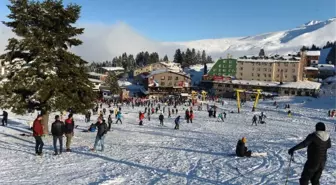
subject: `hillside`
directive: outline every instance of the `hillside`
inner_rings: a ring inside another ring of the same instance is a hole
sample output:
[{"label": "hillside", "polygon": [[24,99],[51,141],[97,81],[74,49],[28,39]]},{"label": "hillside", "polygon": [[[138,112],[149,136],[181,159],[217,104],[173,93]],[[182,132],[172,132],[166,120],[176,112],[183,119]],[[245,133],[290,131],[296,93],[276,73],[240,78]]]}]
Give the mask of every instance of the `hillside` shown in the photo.
[{"label": "hillside", "polygon": [[172,43],[179,45],[183,47],[196,48],[194,49],[205,50],[209,53],[215,58],[221,56],[225,56],[228,52],[234,56],[239,56],[257,54],[261,48],[264,48],[267,54],[286,54],[296,52],[304,45],[309,46],[313,44],[320,46],[324,45],[328,41],[336,41],[336,18],[333,18],[325,21],[311,21],[296,28],[288,30],[257,35],[237,38],[210,39],[193,41],[187,42],[180,42]]}]

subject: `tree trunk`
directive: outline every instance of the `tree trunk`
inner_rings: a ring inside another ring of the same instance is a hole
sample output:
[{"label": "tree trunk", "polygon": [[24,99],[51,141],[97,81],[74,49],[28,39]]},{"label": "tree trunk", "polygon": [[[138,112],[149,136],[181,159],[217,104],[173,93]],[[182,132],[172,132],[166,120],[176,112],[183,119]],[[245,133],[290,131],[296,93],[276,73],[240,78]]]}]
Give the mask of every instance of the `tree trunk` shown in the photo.
[{"label": "tree trunk", "polygon": [[43,133],[47,135],[48,135],[49,131],[48,133],[48,124],[49,116],[49,112],[44,112],[42,119],[42,123],[44,127],[43,129]]}]

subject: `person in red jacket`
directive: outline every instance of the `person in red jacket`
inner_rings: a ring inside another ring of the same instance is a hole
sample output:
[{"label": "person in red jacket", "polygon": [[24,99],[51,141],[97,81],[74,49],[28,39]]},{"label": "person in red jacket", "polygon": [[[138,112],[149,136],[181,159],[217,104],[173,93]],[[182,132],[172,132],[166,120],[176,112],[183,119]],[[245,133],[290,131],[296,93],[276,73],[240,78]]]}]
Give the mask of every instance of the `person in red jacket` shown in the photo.
[{"label": "person in red jacket", "polygon": [[43,126],[41,121],[42,119],[42,115],[38,115],[38,116],[35,120],[33,124],[33,135],[36,141],[35,151],[37,155],[42,155],[42,151],[43,147],[44,144],[42,140],[43,132]]},{"label": "person in red jacket", "polygon": [[145,116],[144,117],[144,113],[140,112],[139,119],[140,120],[139,125],[143,125],[143,120]]}]

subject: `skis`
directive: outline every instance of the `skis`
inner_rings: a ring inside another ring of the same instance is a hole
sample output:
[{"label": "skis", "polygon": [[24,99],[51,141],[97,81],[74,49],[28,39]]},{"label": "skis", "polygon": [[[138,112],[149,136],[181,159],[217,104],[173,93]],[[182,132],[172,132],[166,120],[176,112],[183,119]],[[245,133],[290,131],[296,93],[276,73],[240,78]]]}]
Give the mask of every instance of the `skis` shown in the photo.
[{"label": "skis", "polygon": [[265,152],[263,153],[253,153],[252,152],[251,157],[266,157],[267,155],[267,153]]}]

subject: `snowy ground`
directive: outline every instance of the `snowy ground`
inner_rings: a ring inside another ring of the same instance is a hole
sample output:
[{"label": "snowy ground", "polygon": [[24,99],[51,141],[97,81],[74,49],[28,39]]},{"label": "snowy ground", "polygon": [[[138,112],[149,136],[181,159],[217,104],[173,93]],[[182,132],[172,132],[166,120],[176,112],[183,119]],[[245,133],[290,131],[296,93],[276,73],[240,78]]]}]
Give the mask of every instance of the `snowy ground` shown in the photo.
[{"label": "snowy ground", "polygon": [[[228,113],[224,123],[218,122],[213,118],[208,118],[205,111],[195,111],[195,119],[193,124],[182,123],[178,131],[173,130],[173,118],[165,120],[165,127],[158,126],[158,115],[154,115],[149,123],[146,119],[144,127],[137,126],[138,109],[123,107],[124,116],[123,125],[113,125],[113,131],[108,133],[105,142],[106,147],[105,152],[90,152],[96,133],[85,133],[80,130],[89,126],[83,122],[83,116],[75,115],[75,123],[81,126],[76,130],[71,153],[65,153],[59,156],[53,156],[51,136],[44,137],[45,148],[43,157],[35,157],[34,152],[34,141],[33,137],[20,136],[20,133],[30,132],[27,128],[27,122],[32,121],[35,116],[19,116],[9,115],[9,127],[0,127],[0,184],[20,184],[24,185],[35,184],[92,184],[110,185],[123,184],[127,185],[138,184],[229,184],[240,184],[245,185],[264,184],[268,185],[285,183],[289,157],[287,153],[288,149],[303,140],[314,128],[316,122],[321,121],[326,123],[329,131],[333,130],[333,124],[335,120],[327,117],[327,108],[335,108],[335,99],[326,98],[322,99],[300,98],[295,99],[285,98],[278,101],[282,108],[284,103],[291,103],[293,118],[287,117],[284,109],[275,109],[270,101],[261,101],[259,105],[259,111],[264,111],[267,116],[267,125],[251,126],[252,115],[250,102],[245,105],[241,114],[233,113]],[[321,185],[336,185],[336,165],[335,132],[331,132],[332,147],[328,152],[329,156],[327,164],[321,179]],[[247,137],[247,145],[252,151],[269,153],[267,157],[243,158],[238,158],[234,156],[236,141],[243,136]],[[290,169],[289,184],[297,184],[306,158],[306,149],[295,153],[295,158]],[[234,101],[229,101],[225,108],[229,110],[236,110]],[[181,106],[179,115],[183,115],[183,110]]]}]

